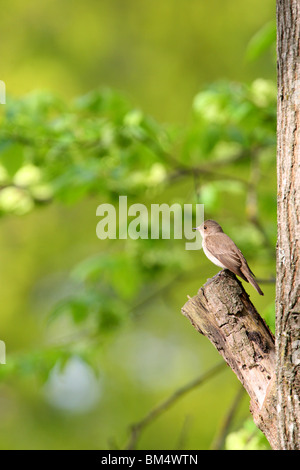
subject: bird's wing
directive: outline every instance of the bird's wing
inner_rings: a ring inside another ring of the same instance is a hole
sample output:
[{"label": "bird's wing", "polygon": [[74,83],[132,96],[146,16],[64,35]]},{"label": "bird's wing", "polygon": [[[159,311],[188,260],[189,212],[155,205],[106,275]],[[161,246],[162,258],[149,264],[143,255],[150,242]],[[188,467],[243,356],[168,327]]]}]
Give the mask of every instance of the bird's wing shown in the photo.
[{"label": "bird's wing", "polygon": [[244,274],[241,272],[241,268],[244,261],[247,262],[241,252],[229,236],[224,233],[218,233],[211,236],[206,236],[205,243],[206,249],[216,258],[228,269],[236,274],[246,281],[248,281]]}]

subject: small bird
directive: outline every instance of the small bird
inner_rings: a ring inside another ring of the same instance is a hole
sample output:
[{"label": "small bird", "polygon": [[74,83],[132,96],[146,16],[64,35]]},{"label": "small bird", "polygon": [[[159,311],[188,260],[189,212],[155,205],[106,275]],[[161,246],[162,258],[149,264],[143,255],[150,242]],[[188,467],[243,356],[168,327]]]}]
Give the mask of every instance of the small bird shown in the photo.
[{"label": "small bird", "polygon": [[215,220],[206,220],[198,227],[192,229],[194,230],[198,230],[203,238],[202,245],[205,254],[209,260],[219,267],[229,270],[251,284],[260,295],[264,295],[254,278],[254,274],[250,269],[245,258],[242,253],[228,235],[224,233],[220,225]]}]

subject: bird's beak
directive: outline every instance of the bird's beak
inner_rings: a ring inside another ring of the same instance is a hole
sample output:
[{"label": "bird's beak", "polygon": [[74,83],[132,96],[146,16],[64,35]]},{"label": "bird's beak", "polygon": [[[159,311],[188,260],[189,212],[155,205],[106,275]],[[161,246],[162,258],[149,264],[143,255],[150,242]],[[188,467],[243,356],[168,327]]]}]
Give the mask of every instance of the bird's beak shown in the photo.
[{"label": "bird's beak", "polygon": [[193,231],[194,229],[194,231],[198,229],[196,228],[192,228]]}]

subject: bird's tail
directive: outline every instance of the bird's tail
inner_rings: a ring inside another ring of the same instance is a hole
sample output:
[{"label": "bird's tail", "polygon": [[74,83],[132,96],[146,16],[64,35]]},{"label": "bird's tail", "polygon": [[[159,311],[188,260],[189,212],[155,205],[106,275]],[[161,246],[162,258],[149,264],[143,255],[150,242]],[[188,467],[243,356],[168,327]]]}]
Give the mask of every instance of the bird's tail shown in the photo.
[{"label": "bird's tail", "polygon": [[259,294],[263,296],[264,294],[262,291],[254,278],[255,276],[254,274],[249,267],[246,260],[244,260],[244,262],[242,265],[241,270],[248,281],[256,290]]},{"label": "bird's tail", "polygon": [[257,283],[254,278],[250,273],[246,273],[246,276],[249,282],[256,290],[259,294],[263,296],[264,294]]}]

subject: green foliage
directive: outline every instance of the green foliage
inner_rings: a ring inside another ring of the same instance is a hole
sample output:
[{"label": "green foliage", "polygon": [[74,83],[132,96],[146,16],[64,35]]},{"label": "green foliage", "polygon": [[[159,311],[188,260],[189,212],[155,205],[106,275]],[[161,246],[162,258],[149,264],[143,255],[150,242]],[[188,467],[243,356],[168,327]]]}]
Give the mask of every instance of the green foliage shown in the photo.
[{"label": "green foliage", "polygon": [[241,429],[235,432],[230,432],[227,436],[225,444],[225,450],[270,450],[269,444],[262,432],[256,427],[253,421],[249,419],[246,421]]},{"label": "green foliage", "polygon": [[[25,215],[33,212],[37,206],[49,204],[75,205],[88,200],[113,203],[117,207],[119,195],[128,195],[128,204],[142,201],[148,208],[152,202],[205,203],[206,217],[214,217],[222,223],[245,253],[251,265],[251,258],[256,259],[262,276],[271,277],[274,269],[273,246],[276,231],[274,182],[275,150],[276,89],[272,82],[260,79],[248,85],[226,82],[214,83],[198,93],[193,102],[190,119],[185,129],[179,129],[159,123],[133,106],[120,94],[110,89],[96,90],[67,103],[49,93],[36,92],[19,99],[9,99],[1,120],[0,139],[0,215]],[[42,381],[48,380],[49,372],[59,363],[61,367],[74,357],[79,357],[94,367],[100,350],[88,343],[94,340],[101,345],[123,326],[147,312],[147,307],[164,299],[163,310],[171,301],[167,300],[168,287],[181,277],[189,282],[193,273],[198,277],[198,262],[193,253],[184,250],[184,240],[140,239],[136,240],[113,240],[104,244],[70,270],[68,290],[58,297],[49,315],[48,327],[79,334],[80,340],[75,347],[72,341],[59,347],[42,347],[10,359],[9,366],[0,370],[0,381],[29,376],[34,372]],[[228,447],[259,446],[257,439],[249,439],[249,431],[228,436]],[[264,312],[272,319],[272,306],[270,298]]]},{"label": "green foliage", "polygon": [[195,98],[193,104],[193,120],[184,143],[184,151],[182,155],[182,160],[191,162],[198,162],[202,160],[219,161],[237,156],[251,150],[275,144],[275,122],[276,110],[274,106],[276,98],[276,89],[274,83],[263,80],[256,80],[249,86],[233,83],[219,83],[211,85],[208,89],[200,92]]},{"label": "green foliage", "polygon": [[[118,206],[118,195],[128,195],[128,204],[141,202],[150,209],[150,203],[205,203],[205,216],[217,219],[241,247],[258,279],[275,277],[274,248],[276,242],[275,123],[275,85],[266,80],[253,80],[257,77],[275,78],[274,28],[270,23],[255,32],[276,14],[273,0],[244,2],[237,0],[210,2],[175,0],[145,2],[114,0],[76,2],[52,0],[31,3],[10,0],[0,18],[2,37],[2,77],[6,85],[6,105],[0,105],[0,281],[1,302],[0,339],[6,342],[6,365],[0,365],[0,449],[36,449],[121,448],[128,439],[127,428],[177,389],[220,359],[215,351],[184,320],[179,311],[188,294],[193,295],[206,280],[218,271],[201,252],[189,252],[184,249],[185,240],[97,240],[95,208],[104,201]],[[235,378],[228,370],[191,393],[144,431],[137,448],[152,449],[209,448],[221,415],[232,400]],[[252,300],[270,325],[274,319],[274,284],[263,284],[264,298],[260,298],[245,284]],[[85,407],[88,394],[82,394],[85,373],[78,363],[96,378],[86,385],[98,397],[92,408]],[[77,406],[66,408],[77,388]],[[243,416],[248,416],[248,403],[244,405]]]},{"label": "green foliage", "polygon": [[264,52],[270,48],[275,46],[276,42],[276,23],[274,19],[264,25],[261,29],[259,29],[249,42],[246,55],[249,60],[254,60],[261,56]]},{"label": "green foliage", "polygon": [[[13,187],[22,188],[25,196],[29,197],[36,203],[53,198],[66,202],[75,202],[89,194],[109,194],[136,193],[137,189],[143,190],[147,184],[151,183],[151,170],[154,164],[161,161],[167,141],[165,131],[152,120],[139,111],[131,109],[130,105],[116,93],[109,90],[91,92],[75,100],[71,105],[64,104],[52,95],[40,93],[33,93],[20,100],[10,100],[6,108],[1,131],[1,168],[3,184]],[[144,180],[139,177],[141,170],[145,172]],[[23,168],[27,168],[27,179]],[[152,184],[156,183],[152,175]],[[9,206],[2,209],[10,210]]]},{"label": "green foliage", "polygon": [[[118,93],[108,89],[93,91],[74,100],[69,104],[48,93],[35,92],[20,99],[9,100],[2,121],[0,133],[0,173],[2,180],[0,195],[0,207],[3,214],[9,213],[22,214],[32,210],[37,204],[59,201],[65,203],[75,203],[86,197],[99,195],[114,204],[118,195],[126,194],[134,201],[147,198],[149,203],[158,190],[162,195],[167,190],[173,191],[173,180],[187,180],[205,175],[205,180],[201,186],[201,202],[205,204],[206,210],[215,214],[224,210],[224,194],[246,200],[245,210],[247,215],[247,191],[254,190],[259,181],[251,181],[253,161],[258,162],[260,174],[259,179],[264,179],[274,164],[276,100],[276,91],[274,83],[259,79],[248,86],[225,82],[213,84],[195,96],[190,122],[185,131],[180,133],[159,124],[140,110],[135,109]],[[146,283],[160,283],[163,276],[184,271],[186,264],[181,246],[160,240],[137,243],[127,242],[126,247],[118,245],[121,250],[99,254],[81,262],[73,271],[71,277],[77,286],[74,294],[61,300],[55,308],[52,317],[68,313],[76,324],[92,319],[99,329],[116,327],[124,320],[136,302],[140,302]],[[242,237],[240,227],[233,233],[240,245],[248,251],[254,250],[263,252],[265,241],[256,224],[250,225],[254,216],[255,222],[259,216],[252,208],[246,233]],[[270,218],[268,205],[264,214],[265,222],[275,224],[273,212]],[[268,193],[261,204],[268,204]],[[196,200],[192,194],[190,201]]]},{"label": "green foliage", "polygon": [[[183,135],[174,133],[130,105],[123,97],[111,90],[94,91],[67,104],[48,93],[33,93],[20,100],[9,100],[2,121],[0,136],[1,161],[0,175],[3,186],[13,188],[26,199],[31,199],[32,205],[26,205],[29,211],[34,203],[45,202],[52,198],[66,202],[75,202],[90,194],[101,194],[111,198],[118,194],[140,195],[150,188],[165,183],[172,170],[184,169],[192,174],[195,165],[209,160],[210,165],[220,166],[229,159],[238,159],[248,164],[253,152],[259,153],[275,146],[276,89],[273,83],[265,80],[256,80],[250,86],[228,83],[218,83],[199,93],[194,100],[192,119]],[[3,212],[15,211],[15,203],[3,205]]]}]

